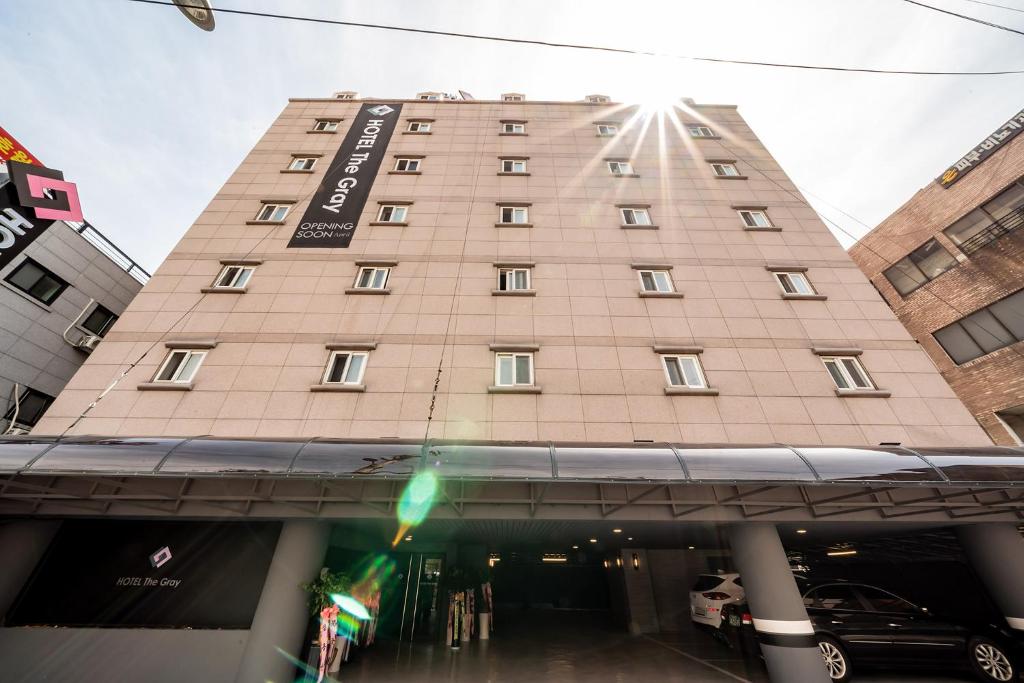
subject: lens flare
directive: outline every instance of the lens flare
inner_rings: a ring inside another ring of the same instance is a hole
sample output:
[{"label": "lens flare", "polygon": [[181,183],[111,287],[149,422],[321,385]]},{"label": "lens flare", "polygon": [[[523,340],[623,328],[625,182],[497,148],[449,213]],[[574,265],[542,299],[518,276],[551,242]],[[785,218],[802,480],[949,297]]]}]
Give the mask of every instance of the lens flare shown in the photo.
[{"label": "lens flare", "polygon": [[398,509],[398,518],[400,526],[391,546],[396,546],[410,528],[417,526],[424,521],[433,506],[439,484],[437,476],[431,471],[427,470],[419,473],[409,481],[399,500]]},{"label": "lens flare", "polygon": [[359,620],[369,620],[371,616],[362,603],[352,597],[342,594],[331,594],[331,599],[343,611]]}]

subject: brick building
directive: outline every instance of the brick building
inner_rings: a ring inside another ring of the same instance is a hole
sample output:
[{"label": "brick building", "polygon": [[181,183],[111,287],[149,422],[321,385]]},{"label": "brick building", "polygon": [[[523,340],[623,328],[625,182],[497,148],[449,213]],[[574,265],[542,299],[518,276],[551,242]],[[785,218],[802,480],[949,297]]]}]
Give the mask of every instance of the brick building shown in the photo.
[{"label": "brick building", "polygon": [[948,382],[997,444],[1020,445],[1024,435],[1024,305],[1024,231],[1018,230],[1024,223],[1024,136],[1011,137],[1024,123],[1022,111],[940,178],[922,189],[850,249],[851,255],[934,362]]}]

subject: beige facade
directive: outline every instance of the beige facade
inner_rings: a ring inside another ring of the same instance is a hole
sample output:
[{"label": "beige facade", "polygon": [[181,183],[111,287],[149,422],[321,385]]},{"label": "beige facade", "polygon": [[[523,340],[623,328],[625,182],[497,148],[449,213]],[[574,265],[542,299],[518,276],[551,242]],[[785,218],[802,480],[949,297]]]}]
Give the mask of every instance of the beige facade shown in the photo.
[{"label": "beige facade", "polygon": [[[829,444],[980,445],[992,442],[732,106],[688,104],[673,117],[632,117],[636,110],[615,104],[575,102],[407,101],[349,249],[288,249],[288,240],[363,100],[293,99],[176,247],[39,424],[35,433],[61,433],[132,362],[144,357],[70,434],[376,437],[424,437],[438,365],[442,366],[429,437],[461,439]],[[366,374],[355,385],[321,387],[332,346],[367,350]],[[495,390],[495,350],[512,347],[534,355],[534,384]],[[152,382],[170,350],[167,345],[200,348],[206,354],[192,382],[175,386]],[[672,388],[658,351],[699,357],[708,388]],[[831,354],[858,359],[874,389],[839,392],[821,358]],[[359,262],[393,263],[386,294],[352,293]],[[209,290],[227,261],[258,261],[243,292]],[[500,264],[516,264],[530,271],[530,288],[518,295],[495,294]],[[670,271],[675,293],[641,295],[640,268]],[[810,296],[785,295],[771,268],[803,274],[814,290]],[[281,225],[253,221],[264,202],[294,203]],[[407,206],[406,225],[375,224],[380,203]],[[527,205],[527,226],[498,226],[502,204]],[[622,208],[646,208],[655,227],[623,227]],[[319,158],[311,172],[285,172],[295,156]],[[420,160],[418,172],[389,173],[403,154]],[[311,133],[318,119],[341,119],[335,133]],[[502,157],[526,161],[525,173],[503,173]],[[525,134],[501,134],[505,120],[525,122]],[[632,173],[611,174],[607,160],[630,161]],[[716,178],[711,164],[733,165],[736,175]],[[709,127],[711,137],[692,137],[685,124]],[[413,119],[430,122],[429,133],[406,131]],[[611,136],[598,134],[598,122],[619,128]],[[741,210],[763,211],[762,218],[740,217]],[[767,227],[744,226],[767,216]]]}]

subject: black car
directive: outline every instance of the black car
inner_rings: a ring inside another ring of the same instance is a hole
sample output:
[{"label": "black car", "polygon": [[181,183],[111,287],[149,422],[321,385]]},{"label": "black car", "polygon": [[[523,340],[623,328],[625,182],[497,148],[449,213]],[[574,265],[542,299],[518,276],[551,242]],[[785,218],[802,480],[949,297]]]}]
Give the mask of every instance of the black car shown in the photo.
[{"label": "black car", "polygon": [[[881,588],[860,583],[830,582],[801,586],[804,602],[831,679],[842,683],[851,680],[854,666],[891,669],[907,667],[934,669],[959,668],[971,670],[981,680],[990,683],[1017,683],[1024,658],[1021,638],[1004,625],[940,617]],[[756,638],[747,604],[731,604],[723,613],[723,630],[726,640],[741,650],[752,650]]]}]

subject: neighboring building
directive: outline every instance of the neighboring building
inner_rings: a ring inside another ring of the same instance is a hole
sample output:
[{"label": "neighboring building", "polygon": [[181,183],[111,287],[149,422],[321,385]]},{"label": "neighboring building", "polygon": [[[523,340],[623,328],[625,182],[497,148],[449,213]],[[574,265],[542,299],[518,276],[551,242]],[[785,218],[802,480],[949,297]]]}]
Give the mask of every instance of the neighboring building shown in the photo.
[{"label": "neighboring building", "polygon": [[28,433],[103,338],[147,280],[149,275],[88,223],[76,225],[57,221],[0,271],[0,412],[0,434]]},{"label": "neighboring building", "polygon": [[[1024,543],[1015,530],[1024,502],[1006,490],[1024,480],[1024,452],[994,446],[918,345],[732,106],[683,103],[670,114],[646,111],[593,94],[578,102],[534,102],[518,92],[485,102],[428,91],[411,100],[360,100],[353,95],[291,101],[28,436],[0,443],[0,552],[17,547],[0,578],[0,659],[13,679],[195,681],[295,680],[294,661],[319,656],[302,634],[318,631],[299,585],[327,569],[388,568],[356,586],[385,585],[380,634],[441,643],[449,591],[493,569],[495,603],[547,625],[546,605],[601,611],[634,633],[689,630],[688,589],[700,573],[739,571],[774,682],[825,683],[826,671],[783,545],[847,557],[868,537],[938,529],[952,548],[951,524],[994,522],[1001,540],[964,531],[979,556],[1024,569]],[[407,657],[382,656],[363,680],[392,680],[429,666],[422,647]],[[594,647],[584,620],[571,630],[590,672],[604,670],[600,658],[641,641]],[[550,650],[545,643],[514,663],[517,673]],[[886,547],[906,560],[908,543],[890,539]],[[632,650],[618,662],[663,661]],[[999,605],[1014,620],[1013,602]]]},{"label": "neighboring building", "polygon": [[913,336],[917,339],[954,390],[997,444],[1020,445],[1024,439],[1024,314],[1024,231],[1024,220],[1024,136],[1013,137],[1024,125],[1023,110],[933,183],[926,186],[849,250],[853,258],[882,294]]}]

